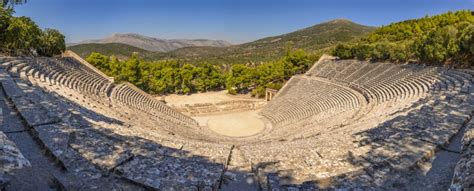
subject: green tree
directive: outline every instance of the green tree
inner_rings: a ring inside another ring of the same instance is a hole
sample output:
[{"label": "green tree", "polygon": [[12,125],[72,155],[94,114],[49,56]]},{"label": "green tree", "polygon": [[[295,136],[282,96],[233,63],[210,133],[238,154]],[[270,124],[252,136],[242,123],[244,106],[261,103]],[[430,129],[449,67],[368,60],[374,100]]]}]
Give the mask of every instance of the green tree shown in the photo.
[{"label": "green tree", "polygon": [[310,56],[301,50],[288,52],[286,56],[277,61],[264,63],[251,67],[240,64],[233,65],[229,72],[225,72],[221,70],[216,66],[208,63],[203,63],[196,66],[189,64],[180,65],[176,60],[164,60],[152,62],[143,62],[136,53],[128,60],[121,62],[114,56],[108,57],[98,53],[92,53],[86,60],[107,74],[115,77],[117,81],[127,81],[134,84],[145,91],[152,93],[164,93],[162,94],[174,93],[187,94],[197,92],[202,92],[214,90],[219,90],[225,87],[232,93],[245,93],[252,91],[255,96],[259,96],[264,95],[265,88],[269,87],[279,89],[285,81],[289,79],[293,74],[299,73],[303,73],[317,57]]},{"label": "green tree", "polygon": [[31,50],[35,50],[39,45],[39,38],[43,32],[39,28],[30,18],[26,17],[13,17],[10,21],[9,25],[6,29],[5,33],[5,47],[9,49]]},{"label": "green tree", "polygon": [[8,1],[2,0],[0,8],[0,48],[22,53],[26,51],[31,53],[35,52],[42,56],[50,56],[61,53],[65,48],[64,36],[59,31],[52,29],[46,29],[43,33],[41,30],[29,17],[17,17],[11,16],[14,12],[12,6],[7,6],[25,1]]},{"label": "green tree", "polygon": [[6,32],[8,27],[10,24],[12,18],[13,10],[11,9],[4,8],[0,8],[0,47],[5,47],[6,41],[7,32]]},{"label": "green tree", "polygon": [[134,53],[124,64],[124,65],[122,68],[121,72],[118,76],[118,80],[122,81],[127,81],[136,85],[138,85],[141,76],[140,73],[140,61],[137,54]]},{"label": "green tree", "polygon": [[59,30],[51,29],[45,29],[40,39],[40,45],[38,49],[38,54],[45,56],[51,56],[61,54],[65,49],[66,48],[65,43],[65,36],[58,31]]},{"label": "green tree", "polygon": [[364,44],[363,43],[355,45],[353,49],[352,49],[354,57],[361,60],[365,60],[369,58],[372,54],[373,49],[371,45],[367,44]]},{"label": "green tree", "polygon": [[179,74],[181,83],[178,87],[179,92],[181,92],[185,94],[188,94],[194,91],[194,87],[192,82],[194,78],[194,66],[189,64],[185,64],[181,69],[180,67]]},{"label": "green tree", "polygon": [[432,64],[449,64],[458,67],[463,67],[468,66],[474,61],[474,57],[470,47],[474,46],[471,40],[472,28],[470,28],[474,23],[474,16],[470,10],[461,10],[463,11],[450,12],[443,14],[395,23],[385,26],[379,28],[367,36],[352,43],[336,46],[332,54],[344,59],[356,58],[363,60],[389,60],[393,62],[405,62],[409,60]]},{"label": "green tree", "polygon": [[407,44],[412,44],[410,43],[399,43],[391,46],[390,60],[396,62],[406,62],[411,57],[409,48]]},{"label": "green tree", "polygon": [[333,51],[333,55],[338,57],[342,59],[346,59],[353,58],[353,56],[351,48],[349,45],[339,44],[338,44]]},{"label": "green tree", "polygon": [[300,49],[299,49],[295,51],[289,51],[283,59],[283,60],[286,65],[285,68],[288,70],[284,72],[286,76],[292,76],[292,75],[301,73],[307,70],[309,66],[309,61],[310,61],[309,57],[304,50]]},{"label": "green tree", "polygon": [[163,69],[162,72],[163,73],[161,79],[163,84],[163,88],[162,92],[169,93],[174,93],[176,90],[177,84],[180,84],[178,71],[176,69],[168,67],[167,67]]},{"label": "green tree", "polygon": [[27,0],[0,0],[0,7],[13,7],[15,5],[23,4],[27,2]]},{"label": "green tree", "polygon": [[117,57],[111,55],[109,64],[109,70],[102,70],[107,74],[113,76],[118,76],[120,73],[122,69],[122,65],[123,65],[118,59]]},{"label": "green tree", "polygon": [[422,60],[438,62],[439,63],[445,62],[447,59],[458,53],[459,49],[459,44],[457,40],[457,33],[458,33],[457,29],[451,26],[447,26],[441,30],[434,31],[430,33],[422,39],[417,41],[414,45],[417,50],[418,55]]},{"label": "green tree", "polygon": [[224,78],[220,71],[214,66],[208,63],[204,63],[194,68],[195,79],[194,77],[193,82],[193,83],[196,90],[197,91],[203,92],[211,90],[222,88],[225,83],[224,82]]},{"label": "green tree", "polygon": [[378,42],[380,43],[376,43],[374,48],[372,52],[371,58],[375,60],[388,60],[391,56],[391,51],[392,47],[390,43],[386,42]]},{"label": "green tree", "polygon": [[248,92],[248,91],[252,85],[253,75],[254,72],[253,69],[241,64],[236,64],[232,66],[230,74],[229,74],[227,79],[226,86],[229,92],[229,93],[233,94],[237,93]]},{"label": "green tree", "polygon": [[86,58],[86,61],[98,68],[99,70],[104,71],[107,73],[109,73],[110,69],[110,65],[109,67],[110,62],[110,58],[106,56],[99,53],[94,52]]},{"label": "green tree", "polygon": [[461,50],[462,51],[468,54],[474,54],[474,24],[471,24],[466,27],[465,27],[461,33],[459,43],[460,41],[461,48],[460,46]]}]

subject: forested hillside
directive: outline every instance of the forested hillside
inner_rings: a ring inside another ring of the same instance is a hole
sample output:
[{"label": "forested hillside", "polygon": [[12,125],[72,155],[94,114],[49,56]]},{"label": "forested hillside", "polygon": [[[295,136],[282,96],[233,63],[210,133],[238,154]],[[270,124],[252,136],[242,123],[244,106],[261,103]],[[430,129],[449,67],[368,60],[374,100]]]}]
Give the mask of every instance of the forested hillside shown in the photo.
[{"label": "forested hillside", "polygon": [[466,10],[465,11],[451,12],[439,15],[395,23],[381,27],[367,36],[353,43],[342,43],[335,48],[333,55],[346,59],[350,58],[365,59],[381,61],[387,61],[404,63],[410,61],[436,65],[443,65],[457,67],[474,67],[474,16],[472,11]]}]

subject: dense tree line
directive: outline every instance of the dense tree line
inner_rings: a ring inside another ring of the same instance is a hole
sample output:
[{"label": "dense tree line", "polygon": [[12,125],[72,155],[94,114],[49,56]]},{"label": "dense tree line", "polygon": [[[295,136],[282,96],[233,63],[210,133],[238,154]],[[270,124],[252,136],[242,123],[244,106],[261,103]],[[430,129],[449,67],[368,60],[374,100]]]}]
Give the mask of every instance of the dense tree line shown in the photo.
[{"label": "dense tree line", "polygon": [[28,17],[14,17],[13,15],[14,11],[11,6],[7,5],[20,3],[23,1],[3,1],[0,7],[0,50],[7,51],[29,53],[37,54],[43,56],[52,56],[60,53],[65,50],[65,37],[58,31],[54,29],[49,29],[41,30],[35,22]]},{"label": "dense tree line", "polygon": [[128,60],[120,61],[114,56],[108,57],[98,53],[92,53],[86,60],[107,74],[114,77],[118,81],[126,81],[134,84],[145,91],[156,94],[159,93],[163,94],[174,93],[186,94],[194,92],[201,92],[222,89],[225,84],[225,80],[223,72],[218,68],[210,64],[204,63],[196,66],[188,64],[180,65],[176,60],[167,60],[147,62],[142,60],[135,54],[131,56]]},{"label": "dense tree line", "polygon": [[284,57],[276,61],[265,62],[255,67],[251,67],[240,64],[236,64],[232,66],[230,71],[227,75],[226,87],[230,94],[241,93],[245,93],[251,91],[252,95],[260,97],[264,95],[266,88],[280,89],[286,81],[294,75],[306,72],[309,68],[319,57],[315,55],[309,55],[303,50],[300,49],[295,51],[288,51]]},{"label": "dense tree line", "polygon": [[401,62],[414,61],[429,64],[440,64],[457,67],[470,67],[474,66],[474,16],[472,11],[465,11],[449,12],[444,14],[428,17],[400,22],[381,27],[367,36],[353,43],[337,45],[332,54],[345,59],[352,58],[367,60]]},{"label": "dense tree line", "polygon": [[98,53],[93,53],[85,59],[108,75],[113,77],[118,81],[126,81],[134,84],[145,91],[154,94],[165,94],[174,93],[185,94],[215,90],[228,89],[231,94],[251,92],[254,96],[260,96],[264,95],[265,88],[272,88],[277,89],[281,88],[282,84],[292,76],[306,71],[317,58],[317,56],[311,56],[307,54],[302,50],[290,51],[281,59],[277,61],[263,63],[257,66],[238,64],[233,65],[227,70],[218,67],[205,62],[197,65],[185,64],[179,63],[175,60],[145,61],[139,58],[137,54],[132,55],[128,60],[120,61],[114,56],[109,57]]}]

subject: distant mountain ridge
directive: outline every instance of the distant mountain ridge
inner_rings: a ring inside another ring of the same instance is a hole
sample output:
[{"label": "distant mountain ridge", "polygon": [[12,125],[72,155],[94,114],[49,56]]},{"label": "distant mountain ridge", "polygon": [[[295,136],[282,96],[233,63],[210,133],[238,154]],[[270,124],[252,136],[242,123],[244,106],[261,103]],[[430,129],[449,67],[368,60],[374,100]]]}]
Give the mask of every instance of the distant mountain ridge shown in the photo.
[{"label": "distant mountain ridge", "polygon": [[213,64],[232,64],[241,63],[243,64],[251,62],[256,63],[263,61],[274,60],[284,55],[288,47],[299,48],[311,53],[320,53],[329,49],[340,43],[348,42],[364,36],[375,30],[377,27],[366,26],[358,24],[346,19],[337,19],[318,24],[292,32],[276,36],[268,37],[251,42],[235,45],[222,47],[202,46],[185,47],[167,52],[153,52],[145,50],[134,49],[119,43],[96,44],[84,44],[67,47],[71,50],[83,57],[87,57],[90,53],[95,52],[110,56],[115,55],[124,58],[129,57],[133,52],[137,52],[143,58],[148,60],[171,59],[175,59],[187,63],[197,64],[205,62]]},{"label": "distant mountain ridge", "polygon": [[91,40],[87,40],[76,43],[69,44],[69,46],[74,46],[84,44],[92,44],[90,43],[98,44],[119,43],[128,45],[132,46],[149,51],[160,52],[167,52],[186,47],[206,46],[213,47],[224,47],[232,45],[232,44],[226,41],[222,40],[195,39],[165,39],[150,37],[134,33],[120,34],[117,33],[103,39]]},{"label": "distant mountain ridge", "polygon": [[182,48],[166,53],[165,58],[172,58],[192,63],[196,63],[205,62],[218,64],[219,63],[241,63],[258,62],[272,60],[282,57],[286,52],[288,46],[293,48],[302,49],[310,53],[319,53],[340,43],[348,42],[364,36],[375,30],[377,27],[366,26],[358,24],[346,19],[335,19],[291,32],[285,34],[263,38],[252,42],[226,47],[190,47]]}]

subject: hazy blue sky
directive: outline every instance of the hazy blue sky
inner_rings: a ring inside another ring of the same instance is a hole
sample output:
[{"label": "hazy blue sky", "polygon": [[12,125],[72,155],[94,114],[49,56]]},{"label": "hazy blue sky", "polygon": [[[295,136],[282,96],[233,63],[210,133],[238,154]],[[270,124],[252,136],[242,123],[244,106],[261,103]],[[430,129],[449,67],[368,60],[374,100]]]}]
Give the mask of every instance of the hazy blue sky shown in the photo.
[{"label": "hazy blue sky", "polygon": [[114,33],[137,33],[160,38],[197,38],[220,39],[236,43],[248,42],[263,37],[286,33],[332,19],[345,18],[361,24],[375,26],[385,25],[393,22],[451,11],[463,9],[474,9],[474,0],[349,0],[28,0],[27,4],[16,7],[16,15],[23,15],[31,17],[43,28],[47,27],[58,29],[64,33],[68,42],[75,42],[86,39],[93,39],[106,37]]}]

